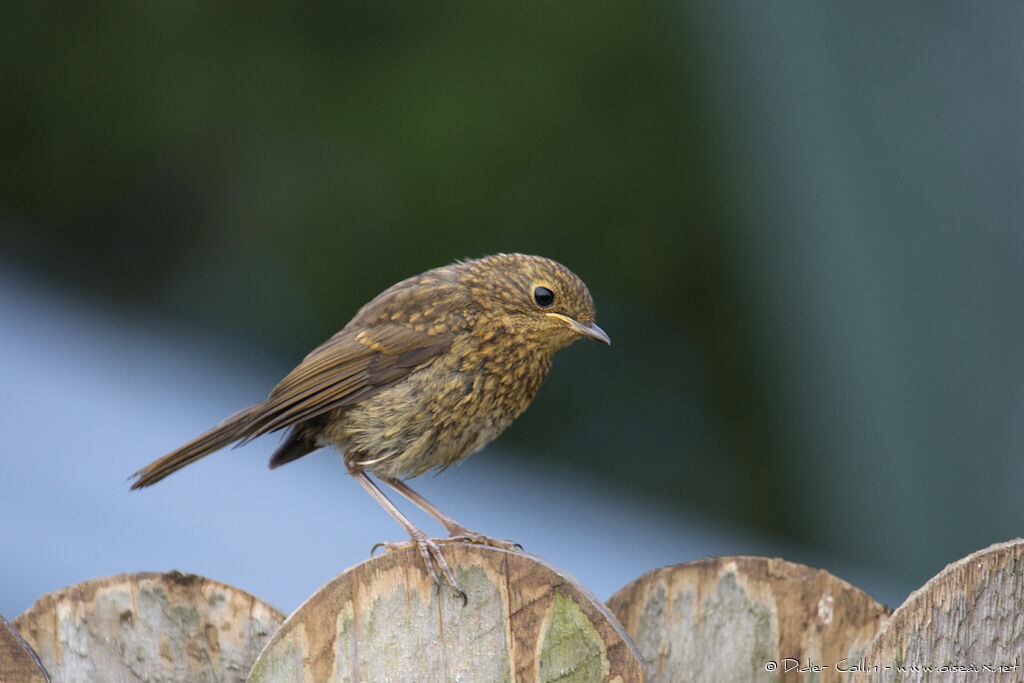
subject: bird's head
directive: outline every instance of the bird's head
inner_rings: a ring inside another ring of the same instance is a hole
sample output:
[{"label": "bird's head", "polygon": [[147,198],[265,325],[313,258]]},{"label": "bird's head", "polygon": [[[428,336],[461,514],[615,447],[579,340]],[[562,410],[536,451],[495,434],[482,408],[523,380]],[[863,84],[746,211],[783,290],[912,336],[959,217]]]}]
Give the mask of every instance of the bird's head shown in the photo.
[{"label": "bird's head", "polygon": [[485,327],[489,324],[499,325],[539,348],[553,353],[583,336],[610,345],[610,338],[595,322],[595,306],[586,285],[566,267],[548,258],[519,254],[497,254],[459,264],[462,282],[469,286],[474,300],[484,313],[480,321]]}]

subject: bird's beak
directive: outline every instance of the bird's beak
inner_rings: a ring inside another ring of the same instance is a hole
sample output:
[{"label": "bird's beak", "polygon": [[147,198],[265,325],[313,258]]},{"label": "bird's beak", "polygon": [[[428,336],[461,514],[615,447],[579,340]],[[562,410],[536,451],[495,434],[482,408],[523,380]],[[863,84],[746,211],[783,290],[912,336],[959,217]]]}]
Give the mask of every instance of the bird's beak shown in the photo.
[{"label": "bird's beak", "polygon": [[561,314],[550,312],[545,315],[559,320],[566,324],[571,330],[584,337],[605,343],[611,346],[611,341],[608,335],[598,326],[593,322],[580,322]]}]

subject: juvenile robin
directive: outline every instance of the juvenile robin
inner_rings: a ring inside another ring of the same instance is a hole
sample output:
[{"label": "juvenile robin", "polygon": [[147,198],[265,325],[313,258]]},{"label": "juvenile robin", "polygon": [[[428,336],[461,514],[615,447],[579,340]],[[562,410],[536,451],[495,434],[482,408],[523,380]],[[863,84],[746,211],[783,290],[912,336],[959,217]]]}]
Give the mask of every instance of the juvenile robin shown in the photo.
[{"label": "juvenile robin", "polygon": [[[344,328],[314,350],[261,401],[224,419],[219,425],[135,473],[132,490],[148,486],[231,443],[244,443],[261,435],[287,428],[287,434],[269,462],[273,469],[331,444],[342,450],[348,471],[405,529],[418,548],[435,583],[441,584],[434,565],[440,568],[455,594],[465,597],[438,545],[459,540],[509,548],[517,546],[468,530],[413,491],[403,481],[432,469],[443,470],[473,454],[499,435],[529,405],[546,376],[555,353],[582,336],[610,345],[610,337],[595,324],[595,307],[586,285],[565,266],[545,258],[520,254],[498,254],[436,268],[397,283],[363,306]],[[424,510],[447,529],[449,538],[431,539],[411,522],[370,478],[371,474]]]}]

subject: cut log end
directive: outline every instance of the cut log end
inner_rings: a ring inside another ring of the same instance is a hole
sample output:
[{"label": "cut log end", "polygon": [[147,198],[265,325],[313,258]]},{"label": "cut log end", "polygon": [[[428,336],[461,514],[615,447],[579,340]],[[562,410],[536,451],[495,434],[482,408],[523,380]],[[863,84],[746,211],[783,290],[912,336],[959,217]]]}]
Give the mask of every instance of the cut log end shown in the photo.
[{"label": "cut log end", "polygon": [[208,578],[175,572],[125,574],[90,580],[44,595],[12,623],[34,650],[54,680],[197,680],[244,681],[252,663],[270,636],[284,620],[284,614],[244,591]]},{"label": "cut log end", "polygon": [[467,597],[466,603],[432,581],[416,548],[407,548],[376,557],[346,571],[320,589],[287,619],[256,662],[250,681],[289,680],[321,681],[350,680],[487,680],[642,681],[644,665],[630,639],[603,604],[567,574],[531,555],[472,544],[445,544],[443,551]]},{"label": "cut log end", "polygon": [[754,556],[726,556],[700,560],[650,571],[615,593],[608,605],[630,633],[648,664],[648,681],[708,680],[721,681],[777,680],[790,669],[807,668],[803,673],[791,671],[788,676],[815,674],[820,681],[846,681],[842,668],[859,660],[890,612],[864,592],[825,571],[780,559]]}]

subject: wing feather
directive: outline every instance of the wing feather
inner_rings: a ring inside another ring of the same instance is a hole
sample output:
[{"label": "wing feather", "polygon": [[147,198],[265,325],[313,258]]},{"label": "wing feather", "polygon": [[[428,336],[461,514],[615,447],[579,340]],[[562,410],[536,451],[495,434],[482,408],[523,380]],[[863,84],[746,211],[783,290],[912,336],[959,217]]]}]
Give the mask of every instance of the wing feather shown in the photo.
[{"label": "wing feather", "polygon": [[451,333],[431,334],[399,324],[382,324],[355,332],[344,329],[312,352],[273,389],[259,411],[252,418],[243,443],[258,436],[294,425],[329,411],[358,401],[400,380],[417,368],[428,363],[449,349],[453,340]]}]

